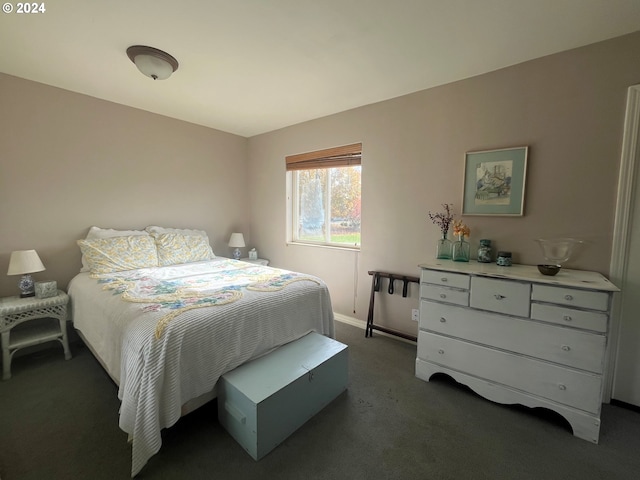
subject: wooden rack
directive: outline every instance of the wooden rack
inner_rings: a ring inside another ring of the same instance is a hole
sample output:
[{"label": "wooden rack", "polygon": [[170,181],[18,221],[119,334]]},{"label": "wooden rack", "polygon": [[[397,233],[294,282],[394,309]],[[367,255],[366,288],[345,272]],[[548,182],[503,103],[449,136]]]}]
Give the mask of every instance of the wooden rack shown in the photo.
[{"label": "wooden rack", "polygon": [[374,305],[375,293],[380,291],[381,278],[389,278],[388,294],[394,294],[395,288],[394,284],[397,279],[403,282],[402,293],[402,297],[407,297],[409,283],[420,283],[420,279],[416,277],[399,274],[377,271],[368,271],[368,275],[372,275],[372,283],[369,307],[366,327],[365,332],[365,337],[372,337],[374,329],[410,340],[417,341],[417,337],[401,332],[396,331],[379,325],[374,324]]}]

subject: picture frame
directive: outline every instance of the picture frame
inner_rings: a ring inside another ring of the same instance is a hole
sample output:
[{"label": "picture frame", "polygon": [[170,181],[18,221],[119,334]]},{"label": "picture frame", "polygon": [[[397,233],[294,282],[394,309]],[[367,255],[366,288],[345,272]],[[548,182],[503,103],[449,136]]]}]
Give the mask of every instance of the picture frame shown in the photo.
[{"label": "picture frame", "polygon": [[528,152],[528,146],[467,152],[465,156],[462,215],[523,216]]}]

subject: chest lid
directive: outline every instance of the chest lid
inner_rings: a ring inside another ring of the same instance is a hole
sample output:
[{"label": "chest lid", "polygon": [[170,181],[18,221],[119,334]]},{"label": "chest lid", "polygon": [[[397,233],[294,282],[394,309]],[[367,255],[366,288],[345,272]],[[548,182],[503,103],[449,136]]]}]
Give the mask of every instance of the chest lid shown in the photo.
[{"label": "chest lid", "polygon": [[285,387],[297,379],[307,374],[339,353],[347,349],[347,345],[317,333],[313,332],[299,339],[284,345],[261,357],[244,364],[223,376],[224,380],[237,388],[256,404]]}]

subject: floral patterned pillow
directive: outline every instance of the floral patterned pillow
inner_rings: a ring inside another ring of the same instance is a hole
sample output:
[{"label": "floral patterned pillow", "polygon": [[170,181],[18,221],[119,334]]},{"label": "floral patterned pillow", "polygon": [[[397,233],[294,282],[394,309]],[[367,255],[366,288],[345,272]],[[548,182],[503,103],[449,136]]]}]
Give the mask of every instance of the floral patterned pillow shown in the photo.
[{"label": "floral patterned pillow", "polygon": [[[119,230],[108,228],[101,228],[96,226],[92,226],[89,231],[85,239],[103,238],[107,238],[123,236],[127,236],[150,235],[146,230]],[[81,272],[86,272],[90,271],[84,256],[81,257],[82,265]]]},{"label": "floral patterned pillow", "polygon": [[91,273],[98,274],[158,266],[158,258],[156,246],[152,236],[124,236],[108,238],[98,238],[81,240],[77,241]]},{"label": "floral patterned pillow", "polygon": [[161,233],[159,234],[153,234],[158,252],[158,265],[164,266],[208,260],[216,258],[208,242],[207,238],[200,235],[184,235],[180,233]]}]

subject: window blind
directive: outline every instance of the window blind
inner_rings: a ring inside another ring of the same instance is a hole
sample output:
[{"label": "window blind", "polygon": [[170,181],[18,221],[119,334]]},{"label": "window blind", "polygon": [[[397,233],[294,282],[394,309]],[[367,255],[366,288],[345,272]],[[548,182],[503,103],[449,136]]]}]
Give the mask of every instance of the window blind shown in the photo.
[{"label": "window blind", "polygon": [[362,143],[348,145],[288,156],[286,158],[286,171],[340,167],[357,165],[361,165],[361,159]]}]

